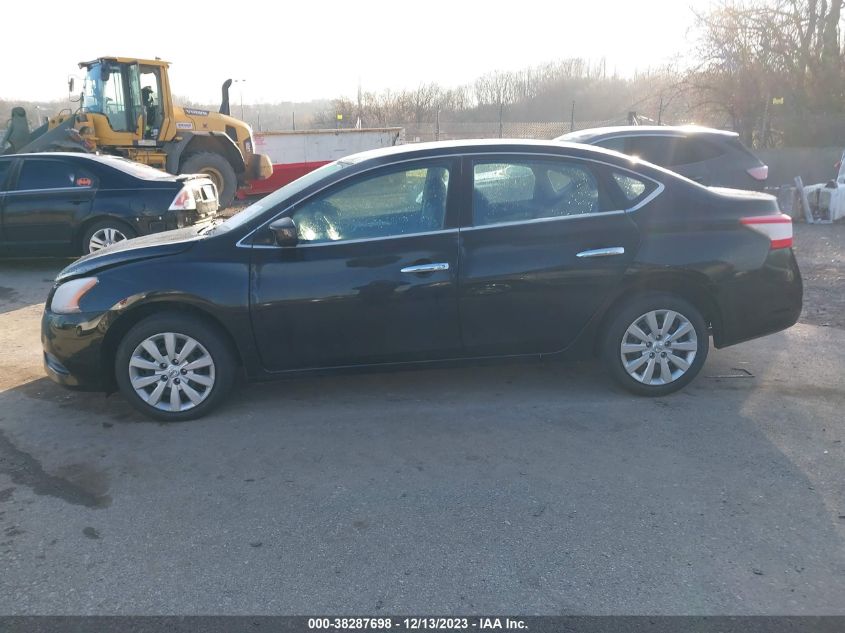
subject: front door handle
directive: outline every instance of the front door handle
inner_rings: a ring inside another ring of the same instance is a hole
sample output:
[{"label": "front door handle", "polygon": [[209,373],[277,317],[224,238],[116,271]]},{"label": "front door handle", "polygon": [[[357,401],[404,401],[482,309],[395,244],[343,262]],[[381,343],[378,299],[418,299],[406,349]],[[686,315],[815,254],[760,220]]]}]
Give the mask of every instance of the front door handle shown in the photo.
[{"label": "front door handle", "polygon": [[610,256],[621,255],[625,253],[624,247],[606,247],[608,248],[603,248],[588,250],[577,253],[578,258],[605,257]]},{"label": "front door handle", "polygon": [[403,273],[424,273],[440,271],[444,271],[449,269],[449,263],[443,262],[441,263],[432,263],[416,265],[405,267],[399,271]]}]

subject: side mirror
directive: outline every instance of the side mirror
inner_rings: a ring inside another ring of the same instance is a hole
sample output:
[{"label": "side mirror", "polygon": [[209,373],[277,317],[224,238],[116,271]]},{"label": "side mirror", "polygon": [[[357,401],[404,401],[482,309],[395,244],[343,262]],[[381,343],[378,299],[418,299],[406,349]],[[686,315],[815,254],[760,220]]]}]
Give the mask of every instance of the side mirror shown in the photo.
[{"label": "side mirror", "polygon": [[287,247],[295,246],[298,242],[298,232],[295,224],[290,217],[284,217],[276,220],[269,225],[269,229],[273,233],[275,241],[278,246]]},{"label": "side mirror", "polygon": [[75,83],[75,78],[72,76],[68,78],[68,91],[71,95],[72,94],[74,93]]}]

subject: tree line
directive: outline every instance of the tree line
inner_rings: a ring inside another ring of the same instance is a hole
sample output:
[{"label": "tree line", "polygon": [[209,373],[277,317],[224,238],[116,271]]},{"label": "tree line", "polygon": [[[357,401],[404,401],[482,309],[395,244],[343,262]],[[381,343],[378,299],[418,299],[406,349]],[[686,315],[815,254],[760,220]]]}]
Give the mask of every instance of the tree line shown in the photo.
[{"label": "tree line", "polygon": [[[620,76],[602,60],[564,59],[515,71],[492,71],[462,86],[445,86],[428,81],[411,90],[359,91],[354,98],[345,97],[301,103],[249,104],[243,106],[243,116],[256,130],[341,127],[428,126],[478,122],[573,121],[578,128],[604,122],[697,123],[738,130],[746,144],[755,146],[845,144],[845,101],[843,97],[845,54],[841,35],[843,0],[724,0],[698,15],[688,36],[691,46],[664,66],[630,76]],[[33,123],[70,105],[65,102],[25,103],[0,100],[0,121],[7,120],[13,105],[25,106]],[[199,104],[177,97],[179,103],[214,109],[218,104]],[[240,106],[234,106],[233,114],[241,116]]]}]

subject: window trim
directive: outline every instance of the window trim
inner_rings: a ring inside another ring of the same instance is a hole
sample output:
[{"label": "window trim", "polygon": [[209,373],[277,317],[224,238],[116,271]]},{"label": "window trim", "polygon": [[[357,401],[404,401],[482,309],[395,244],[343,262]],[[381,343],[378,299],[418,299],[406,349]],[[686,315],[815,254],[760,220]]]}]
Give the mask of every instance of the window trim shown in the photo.
[{"label": "window trim", "polygon": [[[459,183],[455,196],[464,195],[467,183],[472,184],[472,174],[463,168],[466,160],[478,156],[484,157],[502,155],[502,152],[461,151],[457,150],[432,157],[415,157],[384,164],[378,164],[344,176],[312,192],[275,213],[235,242],[235,246],[240,248],[279,249],[292,249],[302,247],[306,244],[298,244],[293,247],[285,247],[274,245],[253,244],[249,242],[253,236],[279,218],[283,217],[296,206],[327,189],[344,181],[384,167],[433,159],[450,159],[454,161],[457,172],[456,179]],[[649,180],[657,185],[653,191],[636,205],[622,209],[603,212],[595,215],[607,215],[611,213],[632,213],[649,204],[665,190],[665,185],[660,181],[623,166],[610,162],[588,157],[581,157],[558,153],[514,151],[507,155],[561,159],[590,162],[630,173],[637,177]],[[482,227],[464,226],[463,209],[457,209],[458,226],[427,233],[362,239],[361,241],[392,239],[399,237],[409,237],[484,228],[496,227],[501,225],[486,225]],[[336,245],[347,244],[352,241],[319,242],[319,245]],[[562,216],[553,220],[575,219],[588,216],[584,214],[577,216]],[[447,218],[450,211],[447,207]]]}]

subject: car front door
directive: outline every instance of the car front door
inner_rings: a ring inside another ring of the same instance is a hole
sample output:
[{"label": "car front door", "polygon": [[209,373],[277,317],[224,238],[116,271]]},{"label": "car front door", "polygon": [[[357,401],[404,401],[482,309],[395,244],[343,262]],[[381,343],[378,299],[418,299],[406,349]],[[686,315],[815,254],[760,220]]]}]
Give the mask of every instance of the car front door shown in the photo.
[{"label": "car front door", "polygon": [[457,305],[458,234],[454,208],[459,160],[447,159],[380,167],[347,179],[287,210],[297,228],[300,243],[289,248],[258,244],[268,236],[257,233],[251,256],[251,314],[257,344],[265,369],[279,371],[401,361],[421,361],[456,357],[461,351]]},{"label": "car front door", "polygon": [[638,230],[623,208],[635,205],[624,201],[643,199],[658,185],[625,171],[578,159],[511,155],[468,159],[463,171],[472,191],[471,213],[465,215],[461,235],[460,312],[465,353],[476,356],[557,352],[571,344],[622,277],[633,258],[638,244]]},{"label": "car front door", "polygon": [[3,212],[4,241],[9,245],[23,247],[42,245],[66,245],[71,243],[82,220],[89,214],[95,193],[95,179],[91,172],[73,161],[61,158],[39,158],[24,158],[15,183],[7,192]]}]

